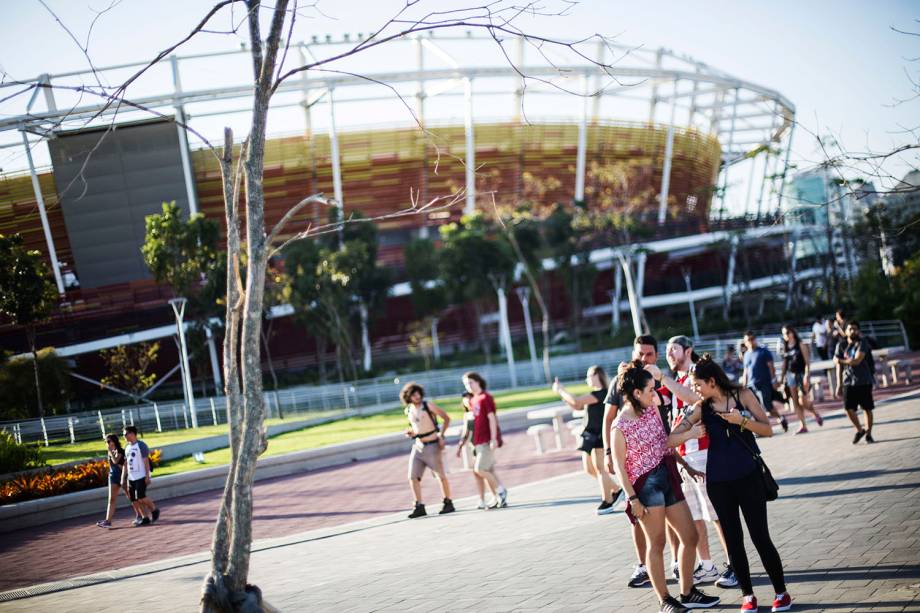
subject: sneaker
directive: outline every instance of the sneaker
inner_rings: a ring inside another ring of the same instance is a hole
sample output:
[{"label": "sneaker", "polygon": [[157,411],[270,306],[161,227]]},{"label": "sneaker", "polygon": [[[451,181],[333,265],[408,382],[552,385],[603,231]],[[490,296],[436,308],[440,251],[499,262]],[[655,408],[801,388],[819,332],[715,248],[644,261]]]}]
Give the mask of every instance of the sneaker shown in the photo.
[{"label": "sneaker", "polygon": [[680,603],[685,607],[689,609],[704,608],[709,608],[714,607],[720,604],[720,598],[715,596],[710,596],[693,587],[688,595],[680,595]]},{"label": "sneaker", "polygon": [[416,503],[415,507],[412,513],[409,514],[408,517],[410,519],[421,517],[427,515],[424,504]]},{"label": "sneaker", "polygon": [[789,611],[792,607],[792,599],[788,592],[784,592],[783,594],[777,594],[773,602],[771,610],[772,612]]},{"label": "sneaker", "polygon": [[152,522],[156,522],[159,518],[160,514],[160,512],[159,508],[155,508],[152,513]]},{"label": "sneaker", "polygon": [[798,429],[794,434],[797,435],[807,433],[808,431],[807,427],[805,427],[804,425]]},{"label": "sneaker", "polygon": [[693,573],[694,581],[694,585],[713,583],[719,579],[721,575],[713,564],[708,570],[703,568],[702,564],[699,564]]},{"label": "sneaker", "polygon": [[149,525],[151,524],[151,520],[149,518],[145,517],[144,517],[140,523],[139,525],[144,526]]},{"label": "sneaker", "polygon": [[508,505],[507,501],[508,493],[506,489],[503,486],[499,491],[498,489],[499,503],[498,508],[506,508]]},{"label": "sneaker", "polygon": [[679,576],[679,567],[676,563],[672,565],[672,574],[673,578],[679,582],[680,577]]},{"label": "sneaker", "polygon": [[633,588],[637,588],[650,583],[650,578],[644,565],[637,565],[634,569],[634,571],[628,583],[628,587]]},{"label": "sneaker", "polygon": [[102,528],[111,528],[112,525],[110,521],[106,520],[103,520],[96,522],[96,526]]},{"label": "sneaker", "polygon": [[860,429],[854,436],[852,443],[854,445],[858,443],[862,438],[864,436],[867,434],[867,430]]},{"label": "sneaker", "polygon": [[487,509],[487,505],[485,501],[486,500],[480,500],[477,506],[477,509],[482,510],[483,510]]},{"label": "sneaker", "polygon": [[738,586],[738,580],[730,565],[724,565],[725,569],[722,573],[719,579],[716,580],[715,585],[721,588],[734,588]]},{"label": "sneaker", "polygon": [[867,431],[865,435],[865,439],[866,443],[871,444],[875,442],[875,441],[871,434],[871,431]]},{"label": "sneaker", "polygon": [[597,507],[596,512],[597,515],[606,515],[614,513],[613,502],[602,501],[600,505]]},{"label": "sneaker", "polygon": [[789,428],[788,423],[786,417],[784,417],[784,416],[780,418],[780,424],[784,432],[788,432]]},{"label": "sneaker", "polygon": [[133,527],[138,527],[142,525],[142,521],[146,518],[141,517],[137,517],[132,523]]},{"label": "sneaker", "polygon": [[614,493],[613,499],[611,503],[612,506],[616,506],[619,503],[625,499],[625,491],[621,488],[615,495]]},{"label": "sneaker", "polygon": [[683,613],[690,610],[684,606],[681,602],[670,596],[660,603],[660,613]]},{"label": "sneaker", "polygon": [[824,423],[824,419],[823,418],[820,414],[816,413],[815,414],[815,420],[819,427],[822,427]]},{"label": "sneaker", "polygon": [[744,596],[740,610],[741,612],[748,611],[758,611],[758,607],[756,597],[752,595],[747,595],[749,596]]},{"label": "sneaker", "polygon": [[450,513],[455,511],[455,508],[453,504],[451,499],[445,498],[443,502],[442,508],[439,512],[439,514],[445,514]]}]

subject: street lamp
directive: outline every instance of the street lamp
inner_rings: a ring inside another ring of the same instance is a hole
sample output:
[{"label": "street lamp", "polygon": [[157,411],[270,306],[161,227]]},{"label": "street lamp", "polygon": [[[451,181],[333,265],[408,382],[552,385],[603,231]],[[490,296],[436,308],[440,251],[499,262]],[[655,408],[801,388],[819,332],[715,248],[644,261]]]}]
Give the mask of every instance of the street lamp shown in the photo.
[{"label": "street lamp", "polygon": [[188,405],[191,415],[192,427],[197,429],[198,425],[197,416],[194,405],[194,401],[193,390],[191,382],[190,371],[185,333],[183,322],[185,308],[187,304],[187,299],[181,297],[169,300],[169,303],[173,310],[177,323],[180,348],[180,367],[182,378],[183,388],[186,404]]}]

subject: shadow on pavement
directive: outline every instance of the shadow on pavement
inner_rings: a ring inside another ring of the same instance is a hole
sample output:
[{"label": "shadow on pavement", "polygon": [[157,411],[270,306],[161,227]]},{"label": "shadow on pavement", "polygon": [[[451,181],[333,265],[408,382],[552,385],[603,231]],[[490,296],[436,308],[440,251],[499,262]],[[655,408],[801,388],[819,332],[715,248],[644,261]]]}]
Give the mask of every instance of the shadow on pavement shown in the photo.
[{"label": "shadow on pavement", "polygon": [[791,586],[790,590],[794,590],[794,583],[800,582],[839,580],[843,581],[850,580],[883,579],[911,579],[920,578],[920,565],[880,565],[878,566],[858,566],[831,568],[810,568],[799,571],[785,571],[785,577]]},{"label": "shadow on pavement", "polygon": [[[848,481],[854,479],[864,479],[882,476],[905,473],[920,472],[920,466],[916,467],[896,469],[889,470],[877,469],[829,474],[782,478],[777,480],[780,485],[794,485],[827,482]],[[893,440],[911,440],[909,439],[890,439]]]},{"label": "shadow on pavement", "polygon": [[906,489],[920,489],[920,483],[908,483],[904,484],[899,484],[881,485],[853,488],[843,488],[835,490],[812,492],[805,492],[796,494],[780,495],[780,499],[811,498],[830,497],[835,496],[850,495],[860,493],[865,493]]}]

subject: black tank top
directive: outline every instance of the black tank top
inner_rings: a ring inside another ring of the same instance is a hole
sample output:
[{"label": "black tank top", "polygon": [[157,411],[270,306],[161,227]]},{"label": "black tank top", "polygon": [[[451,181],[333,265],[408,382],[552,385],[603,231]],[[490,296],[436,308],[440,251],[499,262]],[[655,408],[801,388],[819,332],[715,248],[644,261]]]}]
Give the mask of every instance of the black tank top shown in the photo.
[{"label": "black tank top", "polygon": [[586,424],[584,430],[599,435],[602,433],[602,428],[604,412],[604,399],[606,395],[606,390],[592,390],[591,395],[595,398],[595,402],[586,407]]},{"label": "black tank top", "polygon": [[791,348],[784,342],[784,363],[785,361],[787,371],[796,374],[802,374],[805,370],[805,359],[802,351],[800,342],[795,343]]}]

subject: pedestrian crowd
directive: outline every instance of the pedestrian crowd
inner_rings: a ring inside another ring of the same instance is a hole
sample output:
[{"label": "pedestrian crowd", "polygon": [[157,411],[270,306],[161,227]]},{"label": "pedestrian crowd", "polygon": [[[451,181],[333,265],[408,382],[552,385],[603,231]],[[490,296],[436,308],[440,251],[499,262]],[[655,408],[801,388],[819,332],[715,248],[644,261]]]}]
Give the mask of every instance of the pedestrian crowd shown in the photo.
[{"label": "pedestrian crowd", "polygon": [[[651,335],[636,336],[630,361],[621,363],[611,378],[599,364],[586,371],[587,393],[575,396],[555,378],[551,388],[571,410],[584,412],[578,445],[585,473],[596,481],[600,500],[597,515],[611,515],[621,504],[630,523],[636,563],[627,586],[634,588],[651,584],[663,613],[718,606],[722,600],[697,588],[708,583],[721,588],[741,588],[741,611],[758,611],[741,520],[775,591],[771,611],[788,611],[793,603],[785,583],[782,561],[769,532],[767,503],[777,497],[777,486],[761,456],[757,439],[772,436],[771,414],[784,432],[789,430],[787,415],[796,415],[799,425],[795,435],[807,433],[807,412],[819,427],[824,422],[811,397],[813,354],[835,372],[835,397],[843,399],[844,409],[856,431],[852,442],[872,443],[874,366],[871,339],[862,336],[859,324],[838,310],[833,319],[815,318],[809,347],[792,325],[783,326],[777,348],[781,366],[778,377],[775,356],[751,331],[746,332],[737,350],[731,345],[720,362],[695,352],[692,339],[678,334],[666,342],[667,372],[659,369],[658,341]],[[498,452],[503,443],[495,400],[479,372],[463,374],[463,419],[456,456],[471,465],[481,511],[508,507],[508,491],[496,472]],[[426,396],[422,385],[410,381],[399,392],[408,424],[404,434],[412,440],[407,475],[414,504],[409,519],[427,516],[421,481],[429,469],[440,486],[442,501],[438,514],[456,512],[443,456],[451,416]],[[116,434],[108,434],[109,496],[106,517],[96,525],[110,528],[120,491],[128,497],[135,512],[134,527],[156,523],[161,511],[146,492],[152,478],[149,449],[132,425],[124,428],[125,448]],[[709,545],[709,531],[716,533],[725,563],[718,569]],[[667,585],[668,575],[678,582],[679,594],[672,596]],[[665,565],[665,545],[670,550],[670,566]],[[865,415],[865,427],[856,412],[861,407]]]}]

